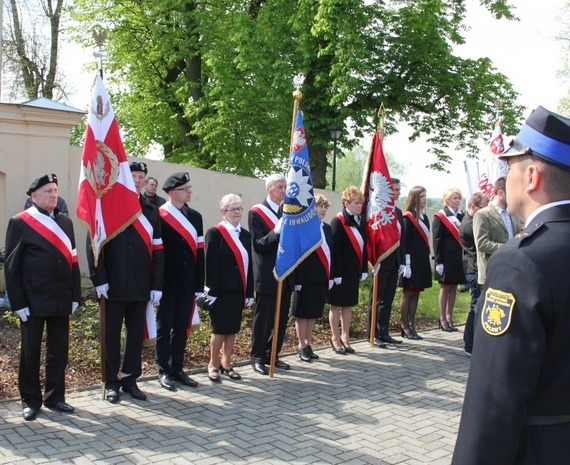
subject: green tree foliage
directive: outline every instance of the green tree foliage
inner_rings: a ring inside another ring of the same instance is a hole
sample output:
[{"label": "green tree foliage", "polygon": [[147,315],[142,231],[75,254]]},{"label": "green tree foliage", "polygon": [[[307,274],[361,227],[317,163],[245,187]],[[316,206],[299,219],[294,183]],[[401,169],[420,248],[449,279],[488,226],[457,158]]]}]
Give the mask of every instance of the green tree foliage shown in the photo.
[{"label": "green tree foliage", "polygon": [[[327,156],[333,148],[328,129],[339,123],[344,129],[339,147],[347,151],[358,145],[361,136],[373,133],[377,109],[382,101],[390,114],[385,133],[393,132],[399,122],[407,122],[413,129],[412,139],[426,134],[438,161],[433,167],[443,169],[449,160],[452,148],[475,153],[477,137],[487,134],[494,117],[493,102],[503,100],[504,130],[509,131],[521,117],[522,109],[513,104],[517,95],[504,75],[498,73],[489,59],[468,60],[453,55],[453,44],[462,43],[465,18],[465,0],[395,0],[390,2],[357,0],[265,0],[200,2],[192,0],[102,0],[98,2],[76,0],[71,13],[85,32],[100,24],[109,30],[106,76],[129,154],[144,156],[152,144],[161,145],[165,159],[242,175],[263,175],[284,168],[288,158],[292,112],[292,77],[299,72],[304,75],[302,106],[315,187],[326,187]],[[498,17],[512,18],[507,0],[484,0],[481,4]]]}]

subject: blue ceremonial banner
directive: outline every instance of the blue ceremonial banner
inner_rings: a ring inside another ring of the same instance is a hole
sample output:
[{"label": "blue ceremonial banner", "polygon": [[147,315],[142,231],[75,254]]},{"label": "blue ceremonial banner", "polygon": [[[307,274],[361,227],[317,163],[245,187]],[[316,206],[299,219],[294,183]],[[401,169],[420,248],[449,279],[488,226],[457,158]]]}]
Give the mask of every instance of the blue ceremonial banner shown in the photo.
[{"label": "blue ceremonial banner", "polygon": [[301,109],[297,109],[292,137],[290,164],[287,179],[286,195],[283,205],[282,224],[274,274],[278,281],[284,280],[298,265],[303,259],[321,245],[321,228],[315,204],[306,137],[304,129]]}]

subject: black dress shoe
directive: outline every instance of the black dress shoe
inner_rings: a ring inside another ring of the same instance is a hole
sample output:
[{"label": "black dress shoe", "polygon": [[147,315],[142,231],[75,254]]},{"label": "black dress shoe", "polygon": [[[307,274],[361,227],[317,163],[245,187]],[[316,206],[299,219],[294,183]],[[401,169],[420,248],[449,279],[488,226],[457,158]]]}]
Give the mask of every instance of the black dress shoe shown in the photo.
[{"label": "black dress shoe", "polygon": [[312,347],[309,345],[307,348],[310,358],[315,360],[319,359],[319,356],[313,352]]},{"label": "black dress shoe", "polygon": [[106,390],[106,400],[111,403],[117,403],[119,400],[120,396],[119,389],[117,388],[109,388],[107,389]]},{"label": "black dress shoe", "polygon": [[30,406],[28,406],[22,409],[22,417],[27,421],[32,421],[36,419],[39,412],[39,411],[40,410]]},{"label": "black dress shoe", "polygon": [[346,345],[345,345],[343,341],[341,340],[340,342],[345,351],[346,354],[354,354],[355,352],[355,350],[353,348]]},{"label": "black dress shoe", "polygon": [[187,374],[182,371],[179,371],[179,372],[171,374],[170,376],[173,380],[177,381],[186,386],[192,387],[196,387],[198,386],[198,382],[190,378]]},{"label": "black dress shoe", "polygon": [[123,391],[126,392],[130,394],[132,398],[139,400],[147,400],[147,396],[144,392],[140,390],[136,384],[131,385],[123,386]]},{"label": "black dress shoe", "polygon": [[269,375],[269,372],[266,367],[262,362],[251,362],[252,367],[254,371],[262,375]]},{"label": "black dress shoe", "polygon": [[299,357],[301,361],[312,363],[312,359],[309,352],[307,347],[302,348],[298,349]]},{"label": "black dress shoe", "polygon": [[159,384],[165,389],[171,391],[175,391],[176,387],[174,381],[165,373],[160,373],[158,376]]},{"label": "black dress shoe", "polygon": [[383,342],[380,338],[374,338],[374,341],[373,345],[377,347],[385,348],[387,347],[387,343]]},{"label": "black dress shoe", "polygon": [[73,413],[75,409],[70,405],[65,402],[59,402],[53,405],[47,406],[49,409],[58,411],[64,413]]},{"label": "black dress shoe", "polygon": [[284,362],[279,359],[276,359],[275,363],[275,367],[281,369],[286,370],[290,370],[290,365]]},{"label": "black dress shoe", "polygon": [[388,334],[386,335],[384,335],[379,338],[381,342],[385,343],[394,344],[401,344],[402,342],[403,341],[399,340],[393,338]]}]

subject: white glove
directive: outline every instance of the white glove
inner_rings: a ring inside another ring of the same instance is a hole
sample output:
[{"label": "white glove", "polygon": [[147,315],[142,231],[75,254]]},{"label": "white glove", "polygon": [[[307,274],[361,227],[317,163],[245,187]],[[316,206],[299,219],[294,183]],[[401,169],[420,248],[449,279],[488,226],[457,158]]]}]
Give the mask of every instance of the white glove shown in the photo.
[{"label": "white glove", "polygon": [[20,318],[22,322],[26,322],[28,319],[29,314],[30,316],[30,312],[28,307],[26,307],[20,310],[16,310],[15,312]]},{"label": "white glove", "polygon": [[340,285],[342,282],[342,277],[336,277],[333,279],[334,285]]},{"label": "white glove", "polygon": [[405,271],[403,275],[404,278],[410,278],[412,274],[411,266],[410,265],[406,265],[405,267]]},{"label": "white glove", "polygon": [[437,264],[435,268],[436,272],[440,275],[443,275],[444,271],[444,265],[442,264]]},{"label": "white glove", "polygon": [[245,302],[245,306],[248,307],[254,306],[253,305],[255,301],[253,297],[248,297],[250,298],[246,298]]},{"label": "white glove", "polygon": [[78,309],[79,305],[79,303],[77,302],[72,302],[72,314]]},{"label": "white glove", "polygon": [[150,301],[154,306],[159,305],[160,301],[162,297],[162,292],[157,290],[151,290],[150,293]]},{"label": "white glove", "polygon": [[96,289],[97,297],[99,300],[102,296],[106,298],[107,299],[108,297],[109,285],[110,284],[106,283],[95,287],[97,288]]},{"label": "white glove", "polygon": [[302,285],[295,285],[294,287],[294,291],[299,292],[301,291],[302,287]]},{"label": "white glove", "polygon": [[280,234],[281,231],[283,218],[279,218],[279,219],[274,228],[274,232],[277,234]]},{"label": "white glove", "polygon": [[368,273],[362,273],[361,276],[360,281],[365,281],[363,280],[367,279],[368,275]]},{"label": "white glove", "polygon": [[379,271],[381,267],[381,262],[378,262],[373,268],[373,274],[376,275]]},{"label": "white glove", "polygon": [[334,280],[329,280],[328,283],[328,288],[329,290],[333,287],[334,283]]},{"label": "white glove", "polygon": [[218,298],[211,295],[207,295],[206,294],[205,299],[210,305],[213,305],[217,299]]},{"label": "white glove", "polygon": [[400,265],[398,270],[398,274],[402,276],[404,275],[406,270],[406,266],[404,265]]}]

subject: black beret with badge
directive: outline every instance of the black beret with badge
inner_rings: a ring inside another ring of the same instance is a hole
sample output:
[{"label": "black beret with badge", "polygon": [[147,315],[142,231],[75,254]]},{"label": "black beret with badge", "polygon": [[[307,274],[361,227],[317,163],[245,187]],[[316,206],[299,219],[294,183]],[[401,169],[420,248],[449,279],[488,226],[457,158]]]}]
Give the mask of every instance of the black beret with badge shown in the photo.
[{"label": "black beret with badge", "polygon": [[148,172],[148,168],[146,163],[142,162],[134,162],[134,161],[129,164],[130,171],[132,172],[137,171],[141,171],[145,173],[145,176]]},{"label": "black beret with badge", "polygon": [[185,184],[190,181],[190,177],[188,172],[177,172],[168,177],[165,181],[162,188],[165,192],[169,193],[168,192]]},{"label": "black beret with badge", "polygon": [[50,173],[43,176],[36,178],[31,184],[26,194],[26,195],[30,196],[34,192],[41,187],[47,184],[52,183],[58,184],[58,179],[56,174]]}]

